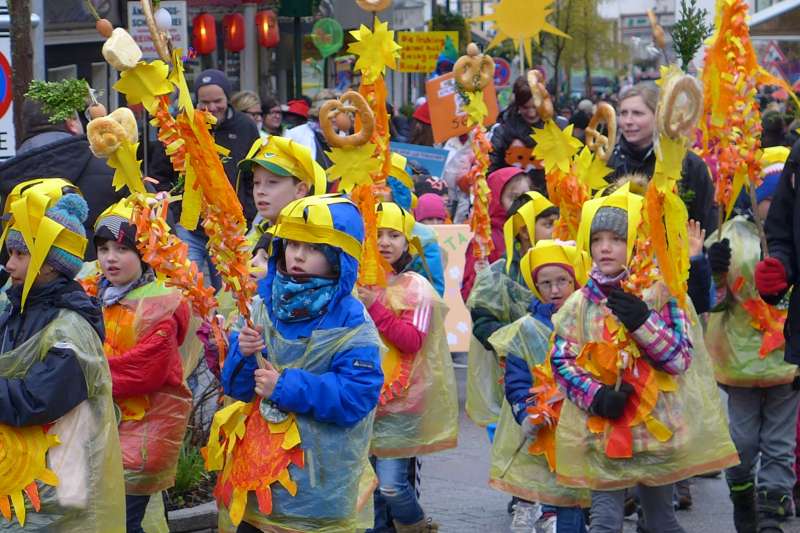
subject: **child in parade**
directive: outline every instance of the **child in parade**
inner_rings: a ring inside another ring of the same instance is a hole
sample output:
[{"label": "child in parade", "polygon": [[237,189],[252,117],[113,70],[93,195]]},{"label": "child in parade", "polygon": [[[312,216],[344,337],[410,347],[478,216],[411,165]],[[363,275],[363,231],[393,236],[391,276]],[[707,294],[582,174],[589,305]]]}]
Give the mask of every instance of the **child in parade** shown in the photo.
[{"label": "child in parade", "polygon": [[5,266],[12,283],[6,294],[10,304],[0,319],[2,342],[0,358],[0,435],[4,478],[2,501],[6,517],[0,529],[46,531],[125,532],[125,505],[121,455],[112,398],[112,383],[102,345],[104,334],[103,319],[97,305],[74,279],[82,266],[86,243],[84,224],[89,208],[76,187],[59,178],[28,181],[16,187],[6,200],[5,244],[10,256]]},{"label": "child in parade", "polygon": [[520,259],[532,244],[551,237],[554,222],[558,217],[558,209],[540,193],[531,191],[523,194],[513,201],[503,228],[505,257],[496,261],[488,268],[480,272],[467,302],[473,324],[473,332],[468,359],[466,412],[477,425],[486,426],[495,422],[499,415],[502,402],[502,370],[488,340],[495,331],[525,315],[534,297],[525,284],[519,266]]},{"label": "child in parade", "polygon": [[557,385],[566,395],[556,433],[556,468],[558,481],[566,486],[591,489],[591,532],[619,532],[622,528],[625,488],[636,487],[644,513],[644,527],[653,532],[681,532],[672,503],[674,481],[735,464],[738,460],[730,440],[721,403],[710,376],[710,365],[694,312],[687,300],[688,317],[660,280],[645,289],[641,298],[622,289],[632,274],[629,269],[642,211],[642,198],[623,188],[608,196],[590,200],[583,206],[577,246],[591,254],[593,265],[587,284],[569,298],[553,319],[555,336],[550,360]]},{"label": "child in parade", "polygon": [[[444,270],[445,260],[435,231],[423,224],[415,224],[413,228],[414,234],[420,241],[422,253],[414,256],[410,265],[410,269],[426,277],[434,287],[440,296],[444,296],[445,286]],[[417,198],[413,192],[414,188],[412,179],[407,173],[407,159],[399,154],[392,152],[390,170],[383,196],[385,201],[395,203],[410,213],[417,206]]]},{"label": "child in parade", "polygon": [[[786,520],[791,509],[791,500],[795,479],[793,467],[795,442],[795,427],[800,393],[794,385],[798,366],[783,361],[785,311],[769,305],[760,298],[755,288],[753,274],[762,253],[759,236],[751,211],[734,217],[723,224],[720,240],[716,234],[709,239],[708,253],[717,282],[718,304],[713,310],[707,328],[706,341],[714,366],[715,377],[727,394],[731,434],[742,464],[727,469],[726,474],[734,507],[734,521],[738,532],[762,531],[781,532],[779,521]],[[788,150],[784,147],[766,148],[762,159],[766,171],[762,185],[756,190],[757,204],[754,211],[763,218],[769,209]],[[756,482],[755,468],[760,456],[760,464]]]},{"label": "child in parade", "polygon": [[456,447],[458,431],[458,400],[454,373],[444,328],[444,305],[431,284],[424,277],[410,269],[412,256],[422,253],[420,241],[414,235],[414,216],[395,203],[383,202],[376,206],[379,252],[393,268],[386,289],[358,286],[359,297],[366,307],[388,349],[382,360],[384,383],[375,417],[371,449],[379,482],[375,495],[375,524],[372,532],[419,533],[438,530],[438,526],[426,516],[406,475],[413,457]]},{"label": "child in parade", "polygon": [[487,178],[487,183],[491,193],[489,205],[489,215],[491,220],[493,249],[487,259],[477,264],[474,251],[475,241],[471,241],[467,248],[461,291],[464,302],[468,302],[478,271],[483,270],[506,254],[503,228],[511,206],[516,198],[533,189],[532,181],[529,175],[517,167],[505,167],[492,172]]},{"label": "child in parade", "polygon": [[[276,223],[266,277],[258,282],[258,294],[252,303],[252,326],[243,323],[231,336],[229,353],[222,370],[222,384],[226,394],[244,402],[256,401],[253,415],[275,424],[291,423],[297,425],[301,459],[288,466],[288,478],[271,486],[271,503],[265,506],[269,496],[257,491],[258,498],[246,496],[252,485],[236,485],[236,474],[223,470],[219,480],[235,484],[223,490],[220,505],[220,530],[246,532],[282,528],[294,531],[354,531],[357,509],[369,497],[359,483],[369,466],[367,456],[372,429],[373,413],[384,381],[380,366],[380,337],[362,305],[352,294],[357,276],[363,238],[363,221],[355,205],[341,195],[325,195],[295,200],[284,208]],[[270,471],[269,450],[259,445],[248,429],[233,448],[233,458],[244,453],[242,459],[255,472]],[[214,424],[220,424],[228,409],[240,408],[235,404],[216,414]],[[215,442],[210,443],[208,456],[213,456]],[[236,530],[236,512],[241,522]],[[256,486],[263,486],[259,477]]]},{"label": "child in parade", "polygon": [[258,214],[248,235],[249,242],[253,247],[269,226],[274,225],[282,209],[292,201],[313,194],[324,194],[326,190],[326,175],[324,170],[313,158],[309,149],[305,146],[287,138],[278,136],[272,136],[265,140],[259,139],[255,141],[245,158],[238,165],[240,174],[252,173],[253,187],[253,200]]},{"label": "child in parade", "polygon": [[[519,498],[514,508],[511,531],[527,533],[533,531],[537,507],[532,502],[542,502],[546,523],[555,524],[555,533],[584,533],[585,527],[582,506],[589,506],[589,493],[585,490],[572,489],[558,485],[555,478],[554,436],[563,395],[556,391],[549,360],[550,339],[553,329],[551,318],[571,294],[585,283],[590,265],[588,255],[576,249],[574,244],[541,239],[520,261],[523,278],[535,297],[529,314],[495,332],[490,338],[493,347],[505,364],[504,388],[505,397],[493,444],[489,485]],[[535,405],[544,405],[545,416],[532,415],[528,409]]]},{"label": "child in parade", "polygon": [[94,240],[101,274],[94,290],[102,307],[106,333],[104,348],[111,372],[114,402],[120,413],[119,431],[125,478],[127,533],[142,533],[142,521],[151,496],[162,497],[158,493],[173,486],[181,447],[192,405],[192,395],[185,383],[180,348],[186,338],[190,320],[190,307],[177,290],[166,287],[155,280],[154,272],[142,259],[136,247],[136,226],[130,222],[133,214],[132,207],[125,199],[103,212],[96,221]]}]

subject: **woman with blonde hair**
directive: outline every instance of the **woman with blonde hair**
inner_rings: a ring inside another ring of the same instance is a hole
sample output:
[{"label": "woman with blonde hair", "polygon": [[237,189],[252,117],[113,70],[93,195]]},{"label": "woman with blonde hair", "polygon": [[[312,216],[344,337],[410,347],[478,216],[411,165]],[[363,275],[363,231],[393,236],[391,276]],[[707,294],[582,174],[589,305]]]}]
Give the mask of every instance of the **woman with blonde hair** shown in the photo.
[{"label": "woman with blonde hair", "polygon": [[262,139],[266,139],[269,135],[263,130],[264,122],[264,116],[260,97],[255,92],[246,90],[240,91],[234,94],[231,99],[231,104],[235,110],[244,113],[255,122]]}]

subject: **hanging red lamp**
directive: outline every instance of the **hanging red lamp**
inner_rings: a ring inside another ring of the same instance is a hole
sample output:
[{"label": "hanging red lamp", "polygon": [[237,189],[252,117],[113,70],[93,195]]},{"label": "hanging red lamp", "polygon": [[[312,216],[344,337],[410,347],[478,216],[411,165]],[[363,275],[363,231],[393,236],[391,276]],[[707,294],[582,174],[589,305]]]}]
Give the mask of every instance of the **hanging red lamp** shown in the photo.
[{"label": "hanging red lamp", "polygon": [[192,24],[193,47],[198,54],[204,55],[212,53],[216,48],[217,41],[216,28],[216,22],[213,15],[206,13],[200,13],[193,19]]},{"label": "hanging red lamp", "polygon": [[269,10],[259,11],[256,15],[256,23],[259,45],[266,48],[274,48],[278,46],[280,39],[277,16],[274,11]]},{"label": "hanging red lamp", "polygon": [[224,16],[223,21],[224,48],[231,52],[240,52],[245,46],[245,21],[244,16],[240,13],[232,13]]}]

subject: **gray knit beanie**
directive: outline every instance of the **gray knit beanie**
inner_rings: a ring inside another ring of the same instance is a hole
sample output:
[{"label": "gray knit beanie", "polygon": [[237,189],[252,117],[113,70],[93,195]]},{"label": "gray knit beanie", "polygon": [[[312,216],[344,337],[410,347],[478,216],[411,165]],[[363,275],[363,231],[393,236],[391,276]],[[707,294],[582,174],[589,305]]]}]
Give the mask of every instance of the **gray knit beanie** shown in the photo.
[{"label": "gray knit beanie", "polygon": [[627,240],[628,218],[628,213],[623,209],[618,207],[604,206],[597,211],[592,221],[590,229],[590,236],[601,231],[610,231]]}]

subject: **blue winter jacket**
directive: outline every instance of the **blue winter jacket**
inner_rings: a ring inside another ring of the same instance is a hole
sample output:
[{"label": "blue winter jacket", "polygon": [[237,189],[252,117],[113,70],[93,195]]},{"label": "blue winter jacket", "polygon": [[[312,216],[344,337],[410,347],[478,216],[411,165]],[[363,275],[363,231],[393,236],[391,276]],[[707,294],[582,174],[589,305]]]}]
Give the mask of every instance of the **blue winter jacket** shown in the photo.
[{"label": "blue winter jacket", "polygon": [[[517,423],[521,424],[524,419],[533,384],[532,374],[528,364],[523,358],[513,354],[508,354],[506,358],[505,376],[504,381],[506,398],[510,405]],[[551,319],[556,307],[552,304],[544,304],[534,297],[529,308],[531,315],[552,331],[553,327]]]},{"label": "blue winter jacket", "polygon": [[[283,369],[270,400],[283,411],[309,415],[318,421],[348,427],[355,425],[375,408],[383,382],[378,346],[369,348],[344,349],[333,357],[328,371],[321,374],[313,374],[302,369]],[[351,295],[358,273],[358,261],[340,251],[340,273],[339,284],[326,313],[313,319],[288,323],[278,319],[272,307],[272,285],[277,269],[277,255],[282,253],[283,246],[276,241],[269,262],[268,275],[258,283],[258,293],[265,305],[271,320],[280,334],[290,341],[309,337],[314,330],[359,326],[368,320],[363,305]],[[256,357],[244,357],[239,350],[238,332],[230,335],[230,348],[221,373],[221,379],[225,394],[242,401],[252,401],[254,394],[254,372],[257,368]],[[269,361],[269,352],[265,356]]]}]

